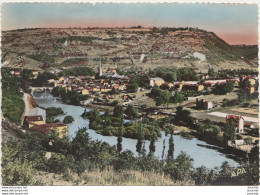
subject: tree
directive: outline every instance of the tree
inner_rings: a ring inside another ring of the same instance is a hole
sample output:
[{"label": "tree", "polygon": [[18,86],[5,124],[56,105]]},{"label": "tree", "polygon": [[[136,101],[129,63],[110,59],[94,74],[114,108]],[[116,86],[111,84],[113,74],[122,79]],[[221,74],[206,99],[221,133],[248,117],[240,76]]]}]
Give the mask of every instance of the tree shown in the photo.
[{"label": "tree", "polygon": [[195,179],[195,184],[198,185],[208,185],[209,183],[209,176],[210,176],[209,172],[205,166],[201,166],[201,167],[196,168],[196,170],[193,176],[194,181]]},{"label": "tree", "polygon": [[160,91],[159,94],[156,99],[156,106],[164,105],[168,105],[169,104],[170,96],[171,98],[171,93],[168,91]]},{"label": "tree", "polygon": [[54,74],[49,72],[45,72],[43,73],[38,75],[38,77],[34,80],[33,85],[36,86],[40,86],[40,87],[44,85],[49,79],[57,79],[57,75]]},{"label": "tree", "polygon": [[120,127],[118,131],[117,146],[117,150],[119,154],[122,150],[122,127]]},{"label": "tree", "polygon": [[223,89],[225,92],[225,94],[228,93],[232,92],[234,88],[234,82],[232,81],[228,82],[227,81],[225,85],[224,83]]},{"label": "tree", "polygon": [[173,136],[172,133],[169,139],[169,145],[168,154],[168,158],[173,159],[174,155],[174,147]]},{"label": "tree", "polygon": [[144,138],[144,134],[143,130],[142,125],[140,122],[138,125],[137,139],[136,150],[139,154],[140,155],[143,143]]},{"label": "tree", "polygon": [[68,124],[73,122],[74,120],[75,119],[71,116],[66,116],[63,121],[63,123]]},{"label": "tree", "polygon": [[215,69],[211,68],[208,70],[208,74],[210,78],[212,78],[216,76],[218,74],[213,70]]},{"label": "tree", "polygon": [[156,85],[155,84],[152,90],[151,89],[150,95],[155,98],[160,94],[160,90],[158,86]]},{"label": "tree", "polygon": [[113,116],[118,118],[122,118],[123,116],[123,107],[120,105],[116,105],[113,111]]},{"label": "tree", "polygon": [[82,118],[86,119],[88,117],[88,113],[86,109],[84,109],[84,111],[81,116]]},{"label": "tree", "polygon": [[130,83],[130,84],[128,88],[128,91],[132,93],[138,92],[137,91],[137,90],[139,86],[137,82],[135,81],[131,82]]},{"label": "tree", "polygon": [[215,86],[214,93],[222,95],[232,92],[234,88],[234,82],[232,81],[228,81],[230,82],[226,82],[225,84],[219,84]]},{"label": "tree", "polygon": [[246,137],[244,140],[246,144],[252,144],[252,139],[253,141],[252,137]]},{"label": "tree", "polygon": [[9,186],[18,185],[26,186],[29,185],[33,185],[33,177],[35,173],[34,169],[32,168],[32,164],[28,162],[23,162],[16,160],[12,162],[9,162],[6,166],[2,167],[2,173],[3,185]]},{"label": "tree", "polygon": [[225,142],[226,140],[226,142],[230,140],[233,141],[235,141],[236,140],[235,127],[232,121],[232,119],[228,119],[230,120],[227,120],[224,131],[223,138]]},{"label": "tree", "polygon": [[132,106],[134,105],[128,104],[128,106],[126,110],[125,109],[125,114],[130,118],[136,118],[138,115],[137,110]]},{"label": "tree", "polygon": [[157,135],[156,134],[154,131],[155,130],[152,130],[151,135],[149,148],[150,152],[150,154],[153,154],[155,151],[155,143]]},{"label": "tree", "polygon": [[85,157],[91,156],[91,150],[90,139],[89,134],[85,131],[88,129],[84,128],[80,128],[77,133],[75,138],[72,141],[72,150],[75,156],[79,159],[83,159]]},{"label": "tree", "polygon": [[184,101],[185,100],[185,96],[180,92],[176,91],[176,92],[172,98],[172,102],[175,103],[180,103]]},{"label": "tree", "polygon": [[166,148],[165,143],[165,139],[163,140],[163,144],[162,157],[161,155],[162,161],[164,159],[165,149]]}]

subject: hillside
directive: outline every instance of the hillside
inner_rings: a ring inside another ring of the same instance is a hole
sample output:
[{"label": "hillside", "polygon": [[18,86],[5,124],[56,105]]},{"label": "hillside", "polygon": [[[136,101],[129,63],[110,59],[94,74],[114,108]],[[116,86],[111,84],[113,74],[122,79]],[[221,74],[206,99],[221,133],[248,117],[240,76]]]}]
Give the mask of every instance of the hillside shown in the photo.
[{"label": "hillside", "polygon": [[[114,28],[110,29],[102,28],[94,28],[82,29],[78,28],[58,29],[24,29],[2,32],[2,65],[18,68],[49,69],[62,68],[67,68],[75,66],[87,66],[95,69],[101,56],[104,66],[121,68],[140,67],[144,69],[154,68],[159,66],[172,67],[193,67],[198,71],[204,71],[211,67],[216,69],[229,68],[258,68],[257,57],[258,50],[257,46],[232,46],[228,44],[213,33],[198,29],[188,28],[164,28],[160,29],[156,28],[151,29],[138,27],[140,28]],[[205,55],[207,60],[200,60],[199,58],[203,59]]]}]

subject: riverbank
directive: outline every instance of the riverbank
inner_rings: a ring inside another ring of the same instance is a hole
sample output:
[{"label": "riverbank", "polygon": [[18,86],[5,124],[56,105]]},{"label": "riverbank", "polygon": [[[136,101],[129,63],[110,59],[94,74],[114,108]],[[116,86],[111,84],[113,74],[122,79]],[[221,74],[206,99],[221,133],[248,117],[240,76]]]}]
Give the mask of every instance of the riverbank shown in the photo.
[{"label": "riverbank", "polygon": [[[107,143],[111,146],[117,146],[117,136],[104,136],[89,128],[89,120],[84,120],[81,116],[85,109],[84,107],[65,104],[58,100],[48,93],[47,94],[35,93],[34,97],[38,105],[43,108],[54,107],[60,107],[64,111],[65,115],[55,117],[55,119],[63,120],[66,115],[70,115],[76,120],[68,126],[68,134],[69,140],[73,140],[77,133],[79,128],[87,128],[87,132],[92,140],[98,140]],[[231,159],[226,157],[226,155],[218,151],[206,146],[210,146],[206,142],[198,140],[197,138],[188,139],[183,137],[179,135],[174,135],[174,155],[175,157],[183,151],[184,152],[194,159],[194,167],[206,166],[208,168],[213,168],[217,166],[221,166],[224,161],[226,161],[233,167],[239,166],[237,162]],[[161,159],[165,141],[165,145],[164,160],[167,156],[169,135],[166,136],[162,130],[161,137],[156,140],[155,145],[156,149],[154,155],[156,158]],[[122,143],[122,151],[130,150],[135,156],[139,156],[136,150],[137,139],[123,138]],[[149,151],[150,140],[144,140],[144,145],[146,152],[150,152]],[[176,131],[178,131],[178,126],[176,126]],[[215,159],[213,163],[211,159]],[[89,111],[89,109],[86,110]]]}]

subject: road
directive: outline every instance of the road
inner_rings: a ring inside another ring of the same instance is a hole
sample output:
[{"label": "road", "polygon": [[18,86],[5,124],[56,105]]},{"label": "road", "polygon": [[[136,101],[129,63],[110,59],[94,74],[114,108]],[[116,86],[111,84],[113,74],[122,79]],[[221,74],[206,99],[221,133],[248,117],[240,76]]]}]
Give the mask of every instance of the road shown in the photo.
[{"label": "road", "polygon": [[[216,116],[219,117],[224,118],[228,115],[233,115],[231,114],[219,112],[210,112],[212,113],[208,113],[208,115]],[[243,116],[244,120],[247,121],[257,123],[259,122],[259,119],[258,118],[250,117]]]},{"label": "road", "polygon": [[30,110],[29,101],[30,95],[26,93],[24,93],[23,96],[23,100],[25,104],[25,107],[24,112],[22,116],[21,125],[23,122],[23,120],[24,116],[28,115],[28,114]]}]

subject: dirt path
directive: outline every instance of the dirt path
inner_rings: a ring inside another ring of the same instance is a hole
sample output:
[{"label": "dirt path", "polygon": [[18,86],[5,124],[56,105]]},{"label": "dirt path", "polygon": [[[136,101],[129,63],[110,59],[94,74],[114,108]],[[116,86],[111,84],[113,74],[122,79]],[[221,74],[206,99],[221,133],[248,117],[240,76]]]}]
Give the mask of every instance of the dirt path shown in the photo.
[{"label": "dirt path", "polygon": [[29,112],[32,108],[33,110],[33,107],[30,102],[30,100],[31,96],[29,94],[25,93],[24,92],[23,98],[24,104],[25,102],[25,107],[24,112],[21,119],[21,123],[22,125],[24,116],[28,115]]},{"label": "dirt path", "polygon": [[[228,113],[216,112],[212,112],[207,114],[210,115],[224,118],[228,115],[230,115]],[[243,116],[244,120],[246,121],[258,123],[259,121],[259,119],[257,118],[251,117],[247,117]]]}]

